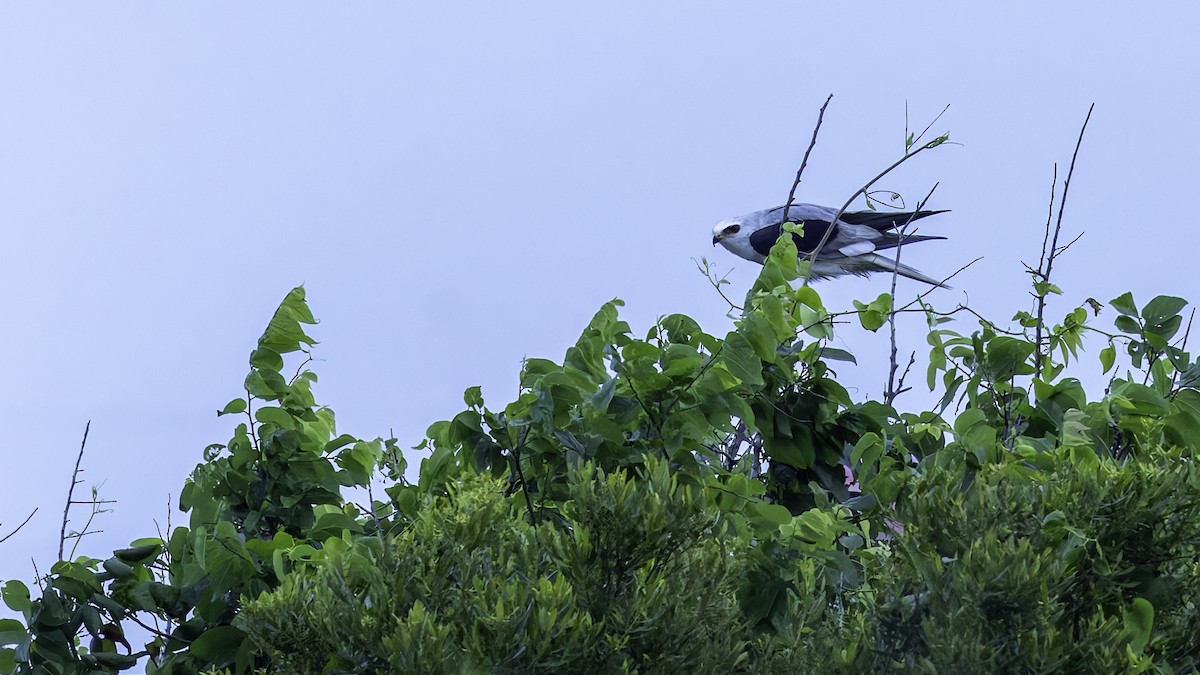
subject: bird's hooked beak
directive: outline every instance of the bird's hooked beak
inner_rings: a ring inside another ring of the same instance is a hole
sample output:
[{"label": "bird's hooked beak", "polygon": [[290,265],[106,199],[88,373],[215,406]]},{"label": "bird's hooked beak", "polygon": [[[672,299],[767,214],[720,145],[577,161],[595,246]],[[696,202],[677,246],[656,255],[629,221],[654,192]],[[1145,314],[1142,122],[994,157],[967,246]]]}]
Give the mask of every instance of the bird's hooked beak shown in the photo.
[{"label": "bird's hooked beak", "polygon": [[737,234],[741,228],[740,223],[727,220],[717,224],[714,228],[712,242],[713,246],[723,242],[724,240]]}]

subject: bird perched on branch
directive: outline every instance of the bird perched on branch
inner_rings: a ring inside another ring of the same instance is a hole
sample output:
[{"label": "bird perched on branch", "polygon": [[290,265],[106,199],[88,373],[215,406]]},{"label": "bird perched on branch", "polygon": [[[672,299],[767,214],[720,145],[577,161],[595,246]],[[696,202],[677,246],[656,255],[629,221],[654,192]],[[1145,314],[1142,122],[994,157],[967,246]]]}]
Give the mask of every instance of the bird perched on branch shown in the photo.
[{"label": "bird perched on branch", "polygon": [[[903,234],[895,231],[909,223],[944,211],[889,212],[845,211],[834,225],[838,209],[810,204],[796,203],[787,209],[787,222],[802,223],[803,233],[792,232],[792,236],[801,257],[811,255],[814,249],[824,241],[812,264],[811,278],[821,279],[850,274],[865,276],[873,272],[891,272],[943,288],[949,287],[913,268],[881,255],[877,251],[929,240],[946,239],[942,236]],[[782,232],[784,207],[777,207],[722,221],[713,228],[713,245],[720,244],[739,257],[762,264]]]}]

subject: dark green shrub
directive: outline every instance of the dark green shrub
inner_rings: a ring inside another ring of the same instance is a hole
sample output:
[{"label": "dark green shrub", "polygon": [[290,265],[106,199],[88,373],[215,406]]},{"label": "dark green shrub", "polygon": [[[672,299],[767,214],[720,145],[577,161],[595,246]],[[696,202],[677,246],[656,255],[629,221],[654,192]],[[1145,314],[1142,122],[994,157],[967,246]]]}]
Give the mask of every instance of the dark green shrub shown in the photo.
[{"label": "dark green shrub", "polygon": [[697,489],[680,486],[663,461],[649,461],[638,478],[621,471],[603,475],[587,464],[572,472],[568,482],[569,499],[561,519],[531,524],[520,498],[505,497],[498,482],[476,477],[454,486],[448,496],[431,499],[405,531],[386,546],[373,539],[327,546],[320,565],[292,574],[278,590],[246,603],[238,624],[271,654],[277,672],[419,672],[428,673],[497,672],[503,673],[734,672],[746,659],[747,632],[737,598],[743,556],[741,540],[717,537],[722,516]]}]

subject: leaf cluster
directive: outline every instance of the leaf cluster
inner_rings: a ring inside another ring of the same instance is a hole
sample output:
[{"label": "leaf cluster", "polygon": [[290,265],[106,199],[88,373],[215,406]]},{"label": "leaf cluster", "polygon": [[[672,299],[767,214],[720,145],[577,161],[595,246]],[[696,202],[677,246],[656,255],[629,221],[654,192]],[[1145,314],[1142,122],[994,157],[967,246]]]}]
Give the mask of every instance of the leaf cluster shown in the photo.
[{"label": "leaf cluster", "polygon": [[[1102,672],[1181,669],[1196,661],[1197,487],[1193,461],[1200,447],[1200,363],[1187,352],[1181,299],[1160,295],[1140,309],[1128,294],[1113,300],[1116,333],[1097,327],[1083,304],[1051,328],[1022,312],[1008,329],[984,319],[967,335],[952,325],[964,307],[942,311],[920,299],[898,309],[889,293],[835,312],[802,280],[808,269],[787,235],[773,249],[730,331],[710,335],[686,315],[665,315],[641,338],[619,317],[619,300],[604,304],[560,362],[534,358],[523,363],[517,400],[491,408],[476,386],[464,392],[465,410],[428,428],[419,480],[409,484],[395,439],[366,441],[336,431],[332,410],[317,404],[307,360],[288,378],[284,362],[315,345],[303,327],[315,323],[299,288],[287,295],[251,356],[245,392],[218,413],[238,420],[228,443],[210,446],[180,495],[189,524],[101,559],[60,560],[40,581],[39,598],[18,581],[4,584],[4,601],[24,618],[0,622],[0,672],[114,673],[144,661],[153,673],[242,672],[516,671],[627,672],[862,672],[900,668],[938,672],[955,663],[978,663],[983,670]],[[929,385],[941,398],[935,410],[901,412],[888,403],[853,400],[836,371],[855,357],[830,346],[838,320],[851,315],[872,332],[907,310],[925,314]],[[1102,396],[1090,397],[1068,368],[1078,368],[1088,336],[1104,339],[1099,365],[1113,376]],[[382,478],[384,498],[360,508],[345,496]],[[152,630],[151,641],[136,651],[124,635],[132,623]],[[1039,300],[1062,289],[1034,288]]]}]

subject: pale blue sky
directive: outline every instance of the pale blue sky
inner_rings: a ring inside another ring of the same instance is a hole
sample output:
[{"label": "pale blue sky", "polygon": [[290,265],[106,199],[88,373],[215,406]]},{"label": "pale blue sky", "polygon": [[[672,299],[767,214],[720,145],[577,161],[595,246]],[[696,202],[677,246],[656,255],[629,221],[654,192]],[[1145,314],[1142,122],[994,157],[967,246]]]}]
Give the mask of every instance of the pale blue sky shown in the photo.
[{"label": "pale blue sky", "polygon": [[[733,294],[743,294],[757,267],[709,245],[715,221],[783,202],[824,96],[835,94],[798,198],[835,206],[903,151],[905,101],[915,127],[951,106],[936,128],[960,142],[922,156],[882,183],[914,202],[941,180],[930,207],[954,209],[922,229],[952,239],[907,250],[904,260],[935,277],[985,255],[937,298],[947,307],[964,300],[997,319],[1027,307],[1021,262],[1037,259],[1053,162],[1063,174],[1088,104],[1097,104],[1071,191],[1066,227],[1088,232],[1057,268],[1067,297],[1051,306],[1055,318],[1091,295],[1104,302],[1130,288],[1141,302],[1160,292],[1198,299],[1191,198],[1198,180],[1197,8],[1194,3],[783,3],[142,3],[7,4],[0,8],[0,275],[5,383],[0,397],[0,534],[40,507],[28,528],[0,546],[0,578],[31,578],[30,556],[44,568],[53,561],[62,503],[84,423],[93,420],[83,486],[105,480],[102,496],[119,502],[80,552],[97,556],[152,532],[206,444],[227,440],[231,423],[213,412],[239,393],[249,350],[286,290],[304,282],[317,317],[319,400],[337,410],[340,430],[367,438],[394,432],[407,447],[419,442],[427,425],[460,410],[462,389],[479,383],[493,404],[511,399],[523,355],[559,358],[601,302],[616,296],[628,301],[625,316],[640,334],[661,314],[684,311],[718,334],[729,328],[724,307],[689,259],[707,255],[732,272]],[[840,345],[858,351],[862,365],[843,374],[858,396],[879,395],[886,338],[848,330]],[[843,308],[886,289],[884,277],[820,284],[827,305]],[[912,320],[901,346],[925,351],[920,319]],[[921,287],[901,281],[902,299]]]}]

